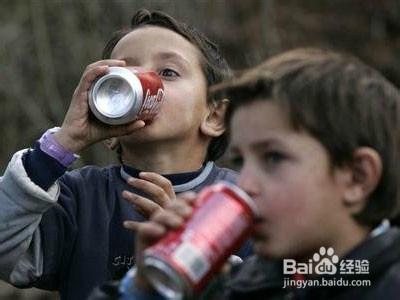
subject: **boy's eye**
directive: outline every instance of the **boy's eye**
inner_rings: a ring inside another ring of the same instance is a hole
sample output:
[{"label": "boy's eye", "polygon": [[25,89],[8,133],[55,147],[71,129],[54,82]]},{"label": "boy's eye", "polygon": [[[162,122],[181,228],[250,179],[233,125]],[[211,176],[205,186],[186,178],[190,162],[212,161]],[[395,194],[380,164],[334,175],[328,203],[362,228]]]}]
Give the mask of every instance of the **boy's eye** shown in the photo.
[{"label": "boy's eye", "polygon": [[159,75],[162,77],[179,77],[179,73],[172,69],[168,68],[165,68],[163,69],[159,72]]},{"label": "boy's eye", "polygon": [[239,155],[235,155],[230,158],[230,163],[232,167],[232,168],[239,169],[243,166],[243,157]]},{"label": "boy's eye", "polygon": [[284,161],[286,158],[286,156],[280,152],[272,151],[263,154],[262,159],[263,164],[267,167],[273,167]]}]

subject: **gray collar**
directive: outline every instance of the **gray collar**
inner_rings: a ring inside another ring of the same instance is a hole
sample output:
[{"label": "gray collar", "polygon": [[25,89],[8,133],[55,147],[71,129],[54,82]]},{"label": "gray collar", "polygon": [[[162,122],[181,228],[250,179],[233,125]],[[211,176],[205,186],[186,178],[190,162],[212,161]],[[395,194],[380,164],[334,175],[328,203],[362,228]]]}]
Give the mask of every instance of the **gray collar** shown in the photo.
[{"label": "gray collar", "polygon": [[388,219],[384,219],[381,223],[381,224],[376,227],[371,231],[370,236],[371,237],[375,237],[389,230],[391,225],[390,226],[390,221]]},{"label": "gray collar", "polygon": [[[184,192],[192,190],[197,186],[203,183],[207,178],[211,172],[213,168],[214,164],[213,162],[209,161],[204,168],[200,174],[195,178],[183,184],[173,186],[174,192],[177,193]],[[123,168],[121,165],[120,171],[121,177],[126,181],[131,177]]]}]

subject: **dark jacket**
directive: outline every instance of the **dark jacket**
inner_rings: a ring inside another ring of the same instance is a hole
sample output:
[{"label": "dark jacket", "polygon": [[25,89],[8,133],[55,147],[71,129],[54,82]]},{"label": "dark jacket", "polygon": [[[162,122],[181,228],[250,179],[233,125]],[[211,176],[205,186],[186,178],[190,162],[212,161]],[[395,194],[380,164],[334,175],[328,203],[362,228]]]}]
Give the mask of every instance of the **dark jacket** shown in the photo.
[{"label": "dark jacket", "polygon": [[[324,275],[325,282],[342,279],[350,283],[354,280],[370,280],[372,286],[366,287],[317,287],[315,286],[303,288],[282,288],[284,284],[283,266],[281,262],[268,262],[258,257],[253,257],[247,260],[235,276],[228,280],[225,286],[223,299],[253,299],[325,299],[340,300],[349,299],[353,300],[360,299],[400,299],[400,230],[393,228],[378,236],[367,240],[363,243],[351,251],[342,261],[351,260],[368,260],[369,264],[369,270],[368,274],[334,275],[328,276]],[[322,278],[318,278],[317,280],[322,283]]]},{"label": "dark jacket", "polygon": [[[40,225],[42,236],[46,237],[43,241],[44,266],[43,275],[34,285],[41,288],[50,289],[54,288],[60,291],[61,299],[85,299],[93,288],[95,286],[107,280],[120,279],[135,262],[135,257],[133,252],[134,240],[134,234],[121,225],[126,220],[143,221],[147,219],[132,207],[133,206],[121,197],[123,190],[129,190],[138,194],[144,193],[129,186],[121,176],[120,172],[121,166],[103,168],[87,167],[74,171],[60,179],[61,190],[58,205],[44,214]],[[189,190],[198,191],[206,186],[223,179],[232,181],[235,175],[232,171],[220,168],[212,163],[209,173]]]}]

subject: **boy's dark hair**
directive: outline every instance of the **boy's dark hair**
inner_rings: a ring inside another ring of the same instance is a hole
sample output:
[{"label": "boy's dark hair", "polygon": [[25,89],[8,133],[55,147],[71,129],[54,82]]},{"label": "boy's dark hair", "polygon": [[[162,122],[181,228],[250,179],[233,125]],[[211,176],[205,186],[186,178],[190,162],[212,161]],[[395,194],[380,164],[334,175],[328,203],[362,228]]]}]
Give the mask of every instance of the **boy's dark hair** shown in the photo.
[{"label": "boy's dark hair", "polygon": [[399,186],[400,172],[398,166],[400,159],[400,142],[399,138],[400,120],[400,92],[377,71],[353,57],[319,49],[296,49],[274,57],[257,67],[244,73],[236,79],[216,86],[209,90],[214,97],[225,97],[230,100],[226,120],[228,125],[234,111],[241,106],[256,100],[273,101],[280,104],[287,112],[294,130],[305,130],[321,142],[329,154],[332,167],[351,165],[353,161],[353,153],[359,147],[371,147],[379,153],[383,164],[382,176],[379,183],[370,196],[364,209],[354,217],[362,224],[375,226],[385,218],[394,219],[400,211]]},{"label": "boy's dark hair", "polygon": [[[103,49],[102,58],[106,59],[110,58],[112,52],[117,43],[126,35],[134,30],[147,25],[159,26],[175,32],[181,35],[199,49],[202,55],[201,60],[201,67],[206,78],[208,86],[214,85],[232,77],[232,73],[228,64],[222,55],[217,45],[211,41],[203,34],[193,27],[178,21],[171,16],[160,11],[151,12],[145,9],[140,9],[132,18],[130,27],[122,30],[116,31]],[[211,160],[215,160],[222,156],[228,145],[227,134],[225,134],[213,139],[208,147],[206,161]],[[215,102],[215,99],[209,98],[208,102]],[[121,150],[119,146],[119,156]]]}]

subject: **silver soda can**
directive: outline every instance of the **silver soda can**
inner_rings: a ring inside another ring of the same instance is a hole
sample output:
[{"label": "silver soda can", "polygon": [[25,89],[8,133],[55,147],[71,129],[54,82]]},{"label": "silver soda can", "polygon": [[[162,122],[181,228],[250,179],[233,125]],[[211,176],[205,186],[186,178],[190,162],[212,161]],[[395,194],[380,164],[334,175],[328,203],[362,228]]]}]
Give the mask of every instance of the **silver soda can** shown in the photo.
[{"label": "silver soda can", "polygon": [[176,230],[170,232],[159,241],[144,251],[144,273],[156,290],[165,297],[171,299],[183,299],[190,298],[201,291],[212,278],[214,274],[218,272],[224,263],[233,252],[239,249],[241,245],[250,235],[257,213],[257,209],[252,199],[241,189],[227,182],[221,182],[204,189],[200,192],[195,202],[192,215],[184,225]]},{"label": "silver soda can", "polygon": [[162,82],[159,76],[154,72],[138,67],[109,67],[109,73],[99,78],[92,86],[89,92],[89,107],[93,113],[101,122],[112,125],[126,124],[137,119],[144,120],[147,124],[156,116],[159,111],[164,98],[164,90]]}]

